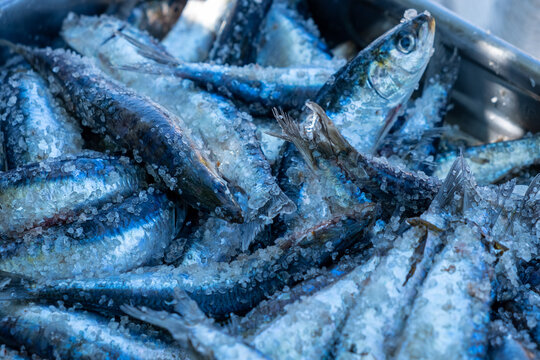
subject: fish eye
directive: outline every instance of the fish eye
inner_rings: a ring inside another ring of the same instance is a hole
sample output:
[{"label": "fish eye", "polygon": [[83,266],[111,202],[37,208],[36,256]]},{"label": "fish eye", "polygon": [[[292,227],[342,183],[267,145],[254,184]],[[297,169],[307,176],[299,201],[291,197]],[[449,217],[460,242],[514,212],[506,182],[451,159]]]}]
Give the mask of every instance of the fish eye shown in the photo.
[{"label": "fish eye", "polygon": [[408,32],[403,32],[398,35],[397,40],[397,47],[399,51],[405,54],[407,54],[411,52],[415,49],[416,45],[416,39],[412,33]]}]

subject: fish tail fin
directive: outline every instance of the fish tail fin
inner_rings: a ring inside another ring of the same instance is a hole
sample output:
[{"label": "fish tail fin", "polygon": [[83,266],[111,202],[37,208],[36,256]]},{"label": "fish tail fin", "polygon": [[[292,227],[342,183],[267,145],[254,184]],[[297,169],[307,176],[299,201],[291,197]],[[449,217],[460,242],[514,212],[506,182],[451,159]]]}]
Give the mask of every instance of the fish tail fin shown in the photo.
[{"label": "fish tail fin", "polygon": [[177,65],[179,61],[171,55],[164,49],[160,49],[159,43],[156,42],[155,46],[150,46],[145,44],[133,37],[129,35],[122,31],[116,31],[115,35],[123,38],[136,48],[138,53],[142,56],[148,59],[159,63],[165,65],[173,66]]},{"label": "fish tail fin", "polygon": [[439,209],[443,208],[452,202],[456,193],[463,192],[463,209],[468,209],[470,206],[470,198],[476,187],[476,182],[473,175],[462,154],[453,163],[439,191],[433,201],[432,206]]},{"label": "fish tail fin", "polygon": [[34,298],[30,290],[31,280],[21,275],[11,273],[3,271],[0,271],[0,301],[6,301],[28,299]]},{"label": "fish tail fin", "polygon": [[272,111],[275,118],[284,133],[278,137],[293,143],[299,151],[306,162],[312,169],[317,169],[316,164],[310,144],[311,143],[309,139],[302,135],[301,129],[299,124],[280,108],[273,108]]}]

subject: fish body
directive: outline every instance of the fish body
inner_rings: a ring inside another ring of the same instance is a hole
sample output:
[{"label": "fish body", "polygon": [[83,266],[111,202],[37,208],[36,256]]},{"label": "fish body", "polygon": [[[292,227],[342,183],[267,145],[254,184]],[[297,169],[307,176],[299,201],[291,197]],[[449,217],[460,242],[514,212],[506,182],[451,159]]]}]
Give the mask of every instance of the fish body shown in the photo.
[{"label": "fish body", "polygon": [[[479,184],[488,184],[496,182],[507,175],[518,171],[523,168],[539,163],[540,159],[540,135],[534,135],[529,137],[525,137],[521,139],[509,141],[505,141],[466,148],[462,150],[463,156],[469,160],[471,168]],[[442,177],[448,172],[449,165],[459,154],[459,152],[449,152],[438,155],[435,161],[436,165],[434,173],[435,176]]]},{"label": "fish body", "polygon": [[21,239],[3,241],[0,256],[0,270],[38,279],[72,278],[78,276],[92,276],[104,274],[117,274],[155,261],[162,256],[166,248],[177,232],[178,223],[182,224],[184,217],[183,210],[175,208],[164,195],[157,192],[148,193],[144,191],[98,214],[83,215],[89,218],[64,225],[53,226],[42,232],[32,232],[22,235]]},{"label": "fish body", "polygon": [[490,260],[477,230],[468,225],[457,225],[446,240],[446,246],[436,258],[433,266],[419,291],[402,334],[403,338],[396,352],[396,359],[408,359],[412,358],[425,359],[441,358],[452,359],[479,359],[484,357],[487,350],[487,329],[492,298],[492,288],[490,276]]},{"label": "fish body", "polygon": [[81,359],[148,359],[157,360],[186,359],[181,349],[163,342],[153,336],[141,333],[131,332],[99,316],[87,313],[59,309],[51,306],[31,305],[2,305],[0,309],[0,338],[5,342],[17,348],[23,346],[27,351],[38,355],[44,358]]},{"label": "fish body", "polygon": [[435,27],[435,21],[428,13],[423,13],[411,19],[406,19],[373,42],[333,75],[313,100],[323,108],[347,141],[359,152],[373,153],[394,122],[400,109],[416,87],[428,63],[432,52]]},{"label": "fish body", "polygon": [[223,23],[218,32],[209,55],[209,60],[218,64],[243,65],[254,62],[256,55],[256,45],[255,40],[260,30],[261,25],[272,3],[272,0],[262,0],[258,1],[244,0],[235,0]]},{"label": "fish body", "polygon": [[289,109],[301,107],[307,99],[312,99],[335,71],[333,67],[293,67],[283,68],[263,67],[256,65],[246,65],[241,67],[201,63],[172,63],[168,66],[136,66],[131,68],[132,70],[157,74],[171,74],[177,77],[191,80],[210,91],[217,92],[233,100],[238,100],[252,107],[271,109],[273,107],[281,107]]},{"label": "fish body", "polygon": [[36,226],[46,226],[71,216],[76,215],[88,207],[113,200],[119,196],[129,196],[141,188],[145,183],[144,173],[125,158],[116,158],[92,152],[86,152],[79,155],[46,160],[40,163],[29,164],[0,174],[0,233],[13,235]]},{"label": "fish body", "polygon": [[342,326],[352,299],[358,296],[364,281],[375,267],[379,259],[375,256],[364,264],[359,265],[346,276],[327,287],[288,306],[285,313],[262,327],[249,340],[252,345],[270,357],[276,359],[321,359],[329,355],[337,330]]},{"label": "fish body", "polygon": [[82,120],[82,124],[99,134],[107,134],[120,146],[131,151],[134,156],[144,161],[147,168],[162,185],[181,194],[183,198],[195,207],[216,213],[233,221],[242,221],[241,209],[233,198],[225,180],[223,180],[198,148],[189,135],[185,133],[179,125],[180,120],[174,115],[149,99],[133,92],[106,75],[91,62],[74,53],[61,49],[36,49],[18,45],[14,47],[35,69],[61,89],[60,93],[69,110],[77,114]]},{"label": "fish body", "polygon": [[[212,263],[203,268],[197,264],[174,267],[161,267],[137,270],[132,272],[108,277],[71,279],[24,284],[16,288],[9,288],[4,291],[3,298],[56,299],[60,298],[69,303],[81,303],[87,308],[95,308],[115,313],[119,312],[119,306],[125,303],[135,306],[146,306],[158,310],[172,311],[172,300],[175,289],[183,290],[194,300],[205,313],[214,317],[223,318],[232,313],[245,313],[261,301],[278,290],[299,280],[307,271],[328,261],[354,244],[359,245],[367,242],[363,237],[363,232],[375,214],[375,206],[367,203],[362,213],[356,214],[354,218],[337,218],[332,221],[326,221],[301,233],[293,234],[276,241],[276,244],[256,251],[250,255],[243,255],[228,263]],[[13,280],[13,287],[18,283]]]},{"label": "fish body", "polygon": [[311,22],[306,21],[294,10],[288,7],[284,2],[278,1],[274,1],[271,6],[261,30],[261,36],[259,42],[257,54],[256,63],[262,66],[273,67],[321,66],[334,68],[340,62],[334,62],[328,50],[324,44],[320,39],[315,25]]},{"label": "fish body", "polygon": [[179,19],[161,43],[172,56],[182,61],[191,62],[202,62],[206,60],[211,49],[217,33],[233,2],[232,0],[210,0],[206,1],[192,0],[188,0],[183,10]]},{"label": "fish body", "polygon": [[0,106],[1,124],[6,136],[6,147],[8,163],[8,168],[12,169],[25,164],[41,161],[51,157],[56,157],[66,154],[75,154],[81,151],[82,145],[81,130],[75,120],[69,116],[53,97],[43,79],[26,65],[21,64],[10,68],[8,77],[3,88],[2,95],[3,100]]}]

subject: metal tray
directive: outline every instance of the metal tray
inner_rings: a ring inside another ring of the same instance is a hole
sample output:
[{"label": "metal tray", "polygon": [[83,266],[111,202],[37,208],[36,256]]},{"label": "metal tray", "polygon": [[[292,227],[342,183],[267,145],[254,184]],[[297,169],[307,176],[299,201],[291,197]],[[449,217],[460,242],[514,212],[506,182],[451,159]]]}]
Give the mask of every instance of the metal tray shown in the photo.
[{"label": "metal tray", "polygon": [[[482,141],[489,142],[503,138],[508,139],[519,138],[527,132],[540,132],[540,62],[517,48],[473,25],[443,7],[428,0],[309,0],[308,4],[317,24],[325,37],[334,42],[352,40],[361,47],[399,21],[405,9],[413,8],[419,11],[429,10],[437,20],[437,36],[446,46],[457,47],[463,59],[453,96],[455,106],[448,116],[449,121],[460,125],[462,129]],[[0,37],[17,42],[40,45],[48,44],[57,36],[62,20],[69,11],[87,14],[103,12],[107,5],[119,0],[0,0]],[[0,61],[5,57],[5,53],[0,52]]]}]

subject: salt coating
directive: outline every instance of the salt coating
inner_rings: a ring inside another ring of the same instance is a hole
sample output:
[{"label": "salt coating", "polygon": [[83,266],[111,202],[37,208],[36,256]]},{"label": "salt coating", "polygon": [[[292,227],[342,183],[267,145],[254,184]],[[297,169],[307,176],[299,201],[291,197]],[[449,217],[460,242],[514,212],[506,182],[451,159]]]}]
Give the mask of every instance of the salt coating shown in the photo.
[{"label": "salt coating", "polygon": [[[67,15],[53,50],[0,41],[13,54],[0,69],[0,357],[12,359],[255,359],[532,359],[540,356],[540,187],[538,134],[486,144],[447,122],[446,113],[452,108],[452,90],[461,70],[459,52],[435,41],[435,19],[428,13],[410,9],[391,28],[358,52],[367,39],[327,38],[328,24],[315,23],[323,7],[299,0],[188,0],[159,0],[148,3],[128,2],[111,5],[103,16]],[[508,96],[486,99],[488,105],[507,106]],[[177,23],[165,38],[177,11],[185,6]]]}]

